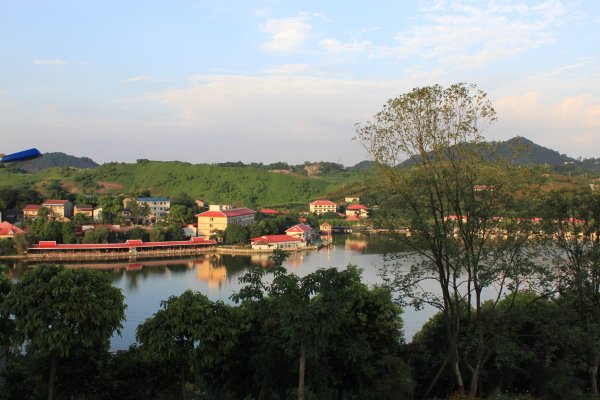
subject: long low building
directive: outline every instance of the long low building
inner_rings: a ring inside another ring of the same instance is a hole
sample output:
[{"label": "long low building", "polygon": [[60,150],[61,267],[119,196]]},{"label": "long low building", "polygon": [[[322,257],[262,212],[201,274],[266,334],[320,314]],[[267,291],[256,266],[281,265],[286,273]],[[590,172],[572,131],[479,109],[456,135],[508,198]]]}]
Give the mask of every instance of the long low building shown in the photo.
[{"label": "long low building", "polygon": [[260,250],[290,249],[294,249],[299,248],[306,247],[306,243],[300,239],[295,237],[290,236],[285,234],[280,234],[278,235],[266,235],[259,237],[250,239],[253,249]]},{"label": "long low building", "polygon": [[145,242],[138,240],[129,240],[124,243],[94,244],[58,244],[54,241],[42,241],[28,248],[27,253],[28,257],[74,255],[80,255],[90,257],[96,255],[108,255],[113,254],[117,255],[132,256],[140,254],[163,251],[172,252],[210,248],[216,245],[216,241],[199,238],[192,238],[191,240],[185,241]]}]

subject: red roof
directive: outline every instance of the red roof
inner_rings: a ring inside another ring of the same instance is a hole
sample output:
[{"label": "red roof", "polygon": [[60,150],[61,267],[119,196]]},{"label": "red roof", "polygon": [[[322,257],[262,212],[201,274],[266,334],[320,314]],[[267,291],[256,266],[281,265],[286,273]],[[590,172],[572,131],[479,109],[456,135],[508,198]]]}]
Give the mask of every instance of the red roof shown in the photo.
[{"label": "red roof", "polygon": [[68,200],[59,200],[49,199],[51,200],[47,200],[42,204],[47,205],[64,205],[68,203],[70,201]]},{"label": "red roof", "polygon": [[5,221],[0,223],[0,236],[5,236],[25,233],[25,231],[18,227],[9,223],[9,222]]},{"label": "red roof", "polygon": [[23,209],[23,211],[36,211],[43,207],[41,206],[43,205],[39,205],[29,204],[30,205],[26,205]]},{"label": "red roof", "polygon": [[265,243],[271,243],[294,242],[301,242],[302,240],[301,239],[290,236],[288,235],[280,234],[278,235],[265,235],[263,236],[250,239],[251,242],[254,243],[264,242]]},{"label": "red roof", "polygon": [[356,204],[358,205],[352,205],[347,207],[346,209],[349,210],[367,210],[369,209],[365,206],[361,204]]},{"label": "red roof", "polygon": [[347,216],[346,221],[356,221],[360,220],[360,217],[356,216],[357,215],[353,215],[348,217]]},{"label": "red roof", "polygon": [[188,246],[200,244],[200,243],[210,245],[216,244],[216,240],[202,240],[176,241],[154,242],[144,242],[137,240],[130,240],[126,243],[95,244],[58,244],[54,241],[40,241],[38,245],[32,245],[31,248],[60,249],[104,249],[142,247],[157,247],[180,246]]},{"label": "red roof", "polygon": [[279,211],[272,209],[270,209],[266,208],[268,209],[262,209],[261,208],[260,213],[265,214],[279,214]]},{"label": "red roof", "polygon": [[302,224],[298,224],[286,230],[286,232],[310,232],[312,231],[312,227],[308,226],[310,225]]},{"label": "red roof", "polygon": [[318,200],[310,203],[311,205],[320,206],[335,206],[337,205],[333,202],[328,200]]},{"label": "red roof", "polygon": [[218,211],[208,211],[195,215],[198,217],[235,217],[253,214],[257,213],[255,211],[247,208],[235,208],[233,209],[224,210]]}]

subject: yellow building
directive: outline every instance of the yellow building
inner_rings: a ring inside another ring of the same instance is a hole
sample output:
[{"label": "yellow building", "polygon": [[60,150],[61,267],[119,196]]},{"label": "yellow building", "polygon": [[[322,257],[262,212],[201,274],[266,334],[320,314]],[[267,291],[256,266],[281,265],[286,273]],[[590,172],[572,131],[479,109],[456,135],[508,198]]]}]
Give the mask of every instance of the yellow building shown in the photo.
[{"label": "yellow building", "polygon": [[327,200],[318,200],[310,203],[309,206],[311,213],[315,213],[319,215],[325,214],[329,212],[337,212],[337,204],[331,201]]},{"label": "yellow building", "polygon": [[71,218],[73,215],[73,204],[68,200],[60,200],[50,199],[52,200],[47,200],[41,205],[49,210],[48,216],[50,219],[61,220],[67,218]]},{"label": "yellow building", "polygon": [[246,208],[239,208],[223,209],[210,207],[212,208],[210,210],[196,215],[198,220],[198,237],[210,238],[217,230],[224,231],[229,224],[236,224],[244,226],[252,224],[254,222],[256,211]]},{"label": "yellow building", "polygon": [[75,205],[73,215],[82,214],[87,217],[92,218],[93,218],[94,214],[94,209],[91,205],[87,205],[83,204],[84,205]]},{"label": "yellow building", "polygon": [[23,209],[23,212],[24,218],[29,218],[33,219],[37,218],[39,209],[43,207],[40,205],[32,204],[28,204],[30,205],[26,205]]}]

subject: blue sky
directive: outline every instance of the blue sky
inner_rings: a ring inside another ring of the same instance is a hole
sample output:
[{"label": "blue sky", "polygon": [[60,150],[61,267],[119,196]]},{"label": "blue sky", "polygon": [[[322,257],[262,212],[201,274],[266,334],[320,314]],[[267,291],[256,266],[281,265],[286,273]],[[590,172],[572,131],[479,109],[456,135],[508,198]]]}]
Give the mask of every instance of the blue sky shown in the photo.
[{"label": "blue sky", "polygon": [[594,0],[398,1],[214,1],[0,0],[0,151],[8,153],[30,147],[90,157],[98,162],[130,162],[140,158],[206,163],[227,161],[262,162],[286,161],[292,163],[323,160],[352,165],[369,157],[353,138],[356,123],[367,121],[386,101],[419,86],[468,82],[487,92],[498,113],[498,121],[484,133],[489,140],[504,140],[519,135],[573,157],[600,157],[600,2]]}]

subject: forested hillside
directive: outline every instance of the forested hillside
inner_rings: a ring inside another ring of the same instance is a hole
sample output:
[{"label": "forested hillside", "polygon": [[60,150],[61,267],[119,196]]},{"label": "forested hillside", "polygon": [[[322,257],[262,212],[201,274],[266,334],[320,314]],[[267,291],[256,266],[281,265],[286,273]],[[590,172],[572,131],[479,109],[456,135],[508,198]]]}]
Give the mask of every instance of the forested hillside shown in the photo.
[{"label": "forested hillside", "polygon": [[229,203],[254,207],[268,205],[273,206],[307,202],[341,189],[350,184],[364,179],[366,171],[338,171],[313,177],[298,173],[273,172],[257,166],[224,166],[178,162],[166,162],[139,160],[136,164],[116,163],[108,163],[94,169],[83,170],[64,167],[46,169],[36,173],[28,173],[12,168],[5,167],[0,169],[0,186],[27,187],[35,188],[44,194],[46,186],[57,181],[70,192],[81,193],[121,193],[130,194],[143,193],[154,196],[170,196],[183,192],[212,203]]}]

